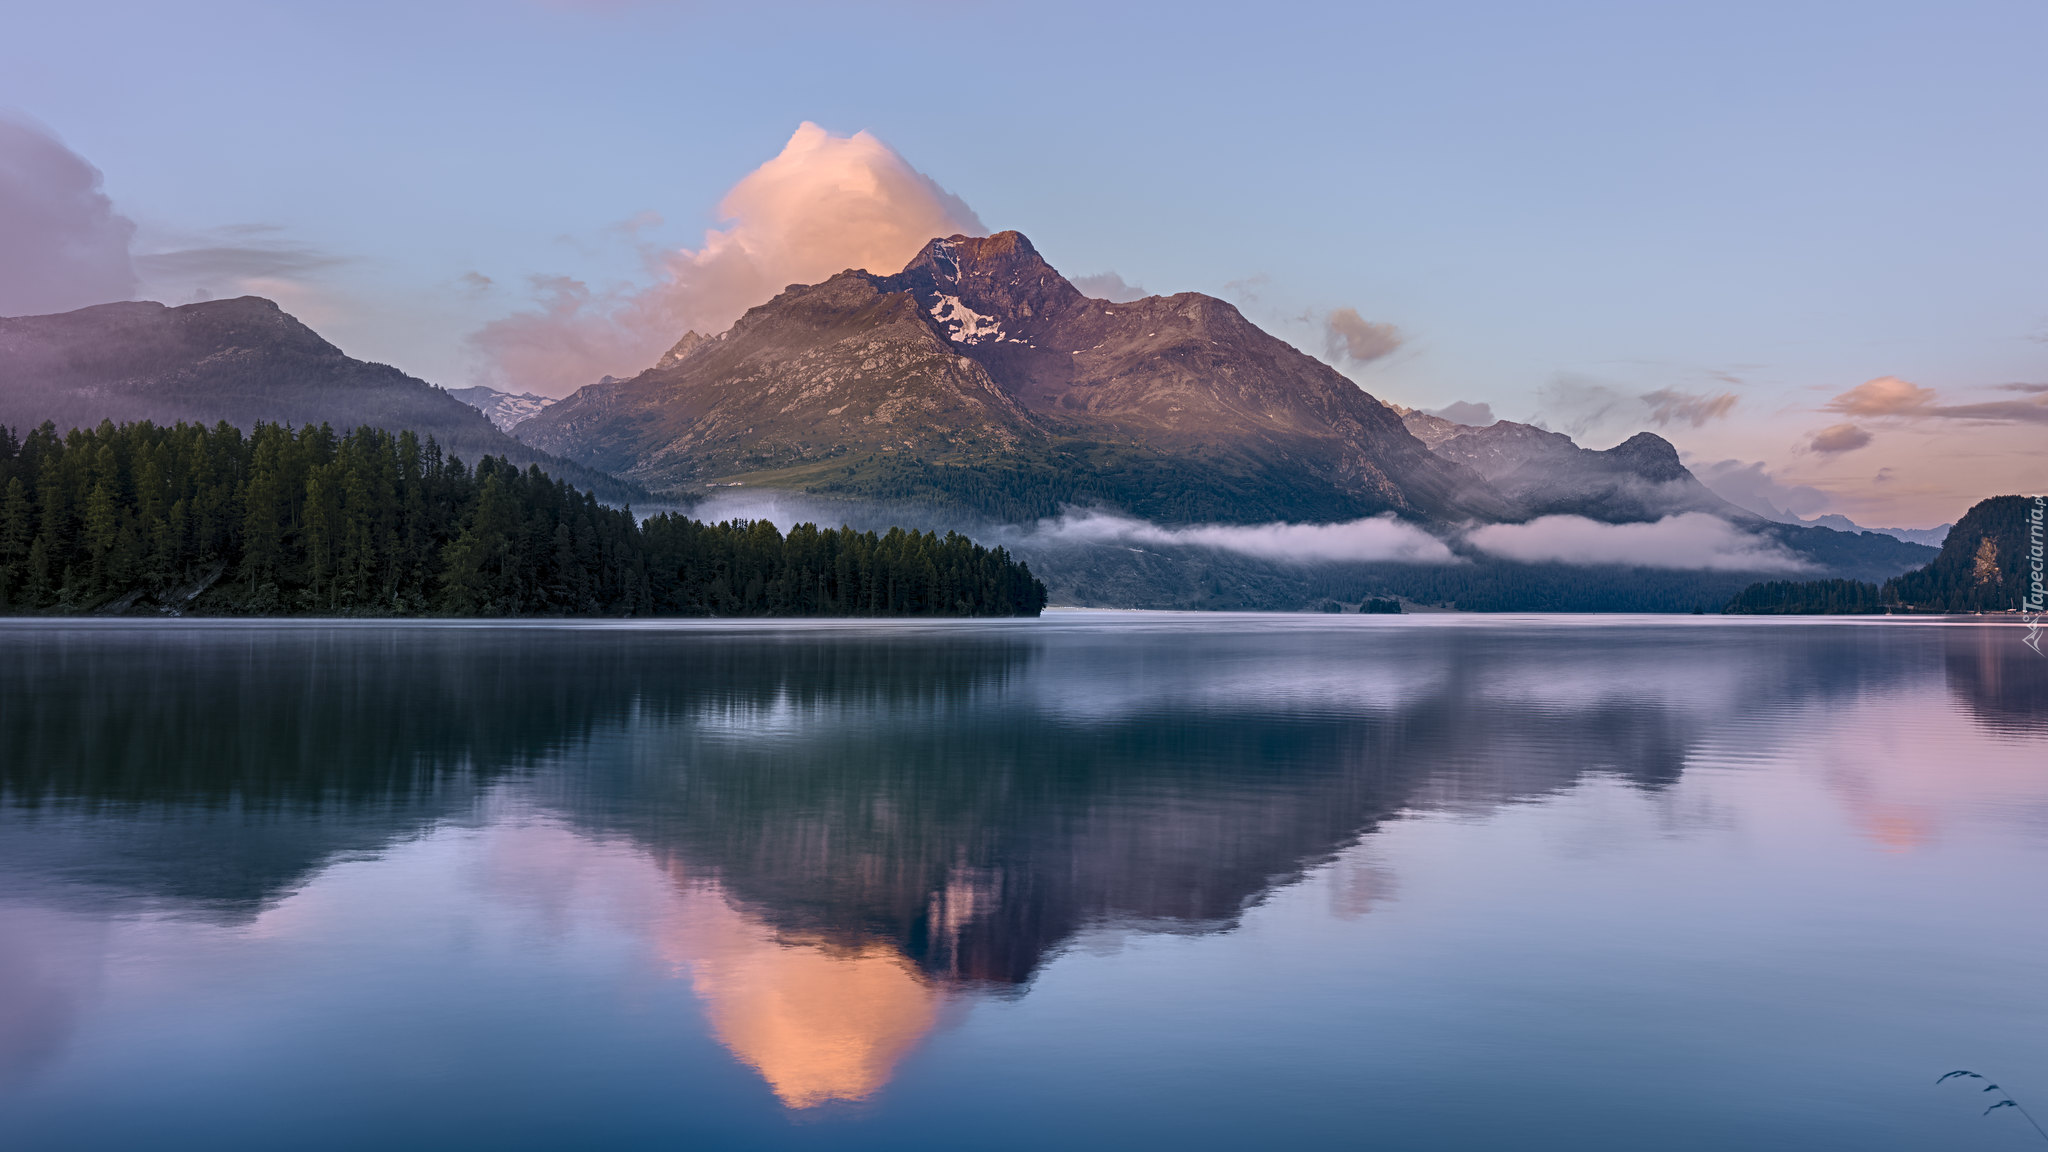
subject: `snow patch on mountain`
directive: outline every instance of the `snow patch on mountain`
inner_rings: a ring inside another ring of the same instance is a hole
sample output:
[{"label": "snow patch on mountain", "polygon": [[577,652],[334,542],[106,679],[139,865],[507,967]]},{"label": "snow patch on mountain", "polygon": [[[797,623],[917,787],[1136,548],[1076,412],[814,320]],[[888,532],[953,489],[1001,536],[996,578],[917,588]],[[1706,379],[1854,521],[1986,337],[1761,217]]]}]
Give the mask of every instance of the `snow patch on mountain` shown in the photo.
[{"label": "snow patch on mountain", "polygon": [[997,319],[977,312],[965,305],[955,295],[940,295],[929,310],[934,319],[949,329],[950,339],[955,342],[970,344],[1001,341],[1006,338]]},{"label": "snow patch on mountain", "polygon": [[500,430],[509,433],[513,427],[555,403],[557,399],[529,393],[515,394],[480,385],[471,387],[446,390],[455,398],[479,410]]}]

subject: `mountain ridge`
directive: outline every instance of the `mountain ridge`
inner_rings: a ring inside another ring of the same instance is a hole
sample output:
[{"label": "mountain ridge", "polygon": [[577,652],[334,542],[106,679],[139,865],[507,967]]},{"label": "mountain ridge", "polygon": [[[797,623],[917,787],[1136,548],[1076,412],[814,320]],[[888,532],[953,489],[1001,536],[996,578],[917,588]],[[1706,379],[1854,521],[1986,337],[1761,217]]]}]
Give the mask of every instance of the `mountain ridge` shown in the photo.
[{"label": "mountain ridge", "polygon": [[1458,424],[1438,416],[1413,410],[1403,413],[1403,424],[1435,453],[1470,467],[1530,516],[1575,515],[1610,522],[1650,520],[1688,512],[1703,512],[1740,524],[1758,526],[1767,521],[1714,493],[1684,466],[1674,445],[1646,430],[1607,450],[1581,448],[1568,435],[1505,419],[1483,427]]},{"label": "mountain ridge", "polygon": [[1207,517],[1242,521],[1288,517],[1289,510],[1345,518],[1387,511],[1425,520],[1500,516],[1509,510],[1464,468],[1430,454],[1391,410],[1333,369],[1257,328],[1226,302],[1192,292],[1119,303],[1085,297],[1016,232],[933,239],[894,276],[849,269],[815,285],[794,285],[717,336],[683,341],[655,367],[627,380],[588,387],[520,425],[521,437],[552,452],[673,490],[737,482],[860,495],[904,489],[974,505],[945,469],[964,465],[1014,474],[1012,487],[1114,491],[1133,514],[1174,516],[1172,490],[1219,480],[1225,491],[1196,504]]},{"label": "mountain ridge", "polygon": [[246,296],[177,306],[145,301],[114,303],[43,316],[0,318],[0,424],[26,431],[47,421],[63,429],[147,420],[158,425],[228,422],[247,431],[258,423],[299,426],[327,424],[344,433],[362,425],[434,437],[445,450],[473,460],[487,454],[540,468],[612,501],[645,498],[639,487],[537,450],[499,430],[485,415],[444,390],[387,365],[353,359],[269,299]]}]

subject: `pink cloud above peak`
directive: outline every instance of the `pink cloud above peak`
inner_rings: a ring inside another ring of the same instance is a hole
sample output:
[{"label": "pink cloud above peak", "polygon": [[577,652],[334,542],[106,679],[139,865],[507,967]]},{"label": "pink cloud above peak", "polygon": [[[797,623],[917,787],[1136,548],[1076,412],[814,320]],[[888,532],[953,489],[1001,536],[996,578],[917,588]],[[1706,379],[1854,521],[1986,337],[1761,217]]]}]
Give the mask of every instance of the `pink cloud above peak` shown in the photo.
[{"label": "pink cloud above peak", "polygon": [[1891,375],[1870,380],[1837,396],[1826,406],[1828,410],[1854,416],[1910,415],[1923,412],[1933,406],[1936,396],[1934,389],[1919,386]]},{"label": "pink cloud above peak", "polygon": [[564,278],[535,278],[540,307],[495,320],[471,336],[483,382],[512,390],[560,396],[608,374],[628,374],[647,367],[686,331],[717,332],[791,283],[812,283],[853,267],[883,274],[897,271],[932,237],[985,233],[985,226],[968,206],[867,131],[839,137],[808,120],[800,125],[780,153],[736,183],[717,206],[723,227],[707,231],[700,248],[645,252],[653,284],[604,294]]}]

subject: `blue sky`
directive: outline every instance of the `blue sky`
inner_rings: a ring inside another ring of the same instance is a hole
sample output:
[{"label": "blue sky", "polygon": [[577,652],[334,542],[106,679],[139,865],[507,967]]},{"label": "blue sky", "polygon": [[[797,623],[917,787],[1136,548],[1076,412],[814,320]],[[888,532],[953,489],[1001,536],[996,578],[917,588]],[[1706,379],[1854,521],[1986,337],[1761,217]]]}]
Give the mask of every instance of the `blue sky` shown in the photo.
[{"label": "blue sky", "polygon": [[[138,222],[137,252],[240,245],[278,256],[267,286],[348,351],[458,386],[478,371],[471,332],[527,304],[527,277],[562,274],[603,290],[646,274],[628,234],[672,248],[699,245],[726,190],[780,150],[800,122],[874,134],[996,228],[1020,228],[1070,276],[1111,271],[1154,292],[1212,291],[1309,351],[1324,351],[1321,318],[1340,307],[1401,330],[1398,351],[1345,369],[1379,397],[1425,408],[1463,399],[1574,431],[1595,447],[1651,425],[1700,462],[1758,463],[1786,500],[1875,522],[1949,520],[1980,495],[2048,486],[2048,422],[2024,408],[1941,410],[2041,396],[2003,386],[2048,382],[2048,68],[2048,5],[2014,4],[1710,4],[1148,5],[534,3],[4,3],[0,111],[36,122],[101,171],[116,210]],[[1835,398],[1884,376],[1936,391],[1938,401],[1880,410]],[[1738,397],[1710,419],[1654,422],[1644,393]],[[196,290],[166,274],[148,283],[165,295]]]}]

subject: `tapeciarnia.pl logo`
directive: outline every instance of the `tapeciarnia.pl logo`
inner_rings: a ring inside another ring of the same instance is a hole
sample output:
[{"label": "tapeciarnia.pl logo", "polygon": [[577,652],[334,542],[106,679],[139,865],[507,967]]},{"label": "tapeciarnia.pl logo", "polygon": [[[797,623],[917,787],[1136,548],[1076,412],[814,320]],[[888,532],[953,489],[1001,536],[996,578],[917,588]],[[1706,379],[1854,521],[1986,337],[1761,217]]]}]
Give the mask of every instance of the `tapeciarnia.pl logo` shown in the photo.
[{"label": "tapeciarnia.pl logo", "polygon": [[2029,527],[2029,562],[2031,579],[2023,607],[2027,632],[2021,641],[2038,654],[2042,654],[2044,599],[2044,510],[2048,510],[2048,497],[2034,496],[2028,521]]}]

